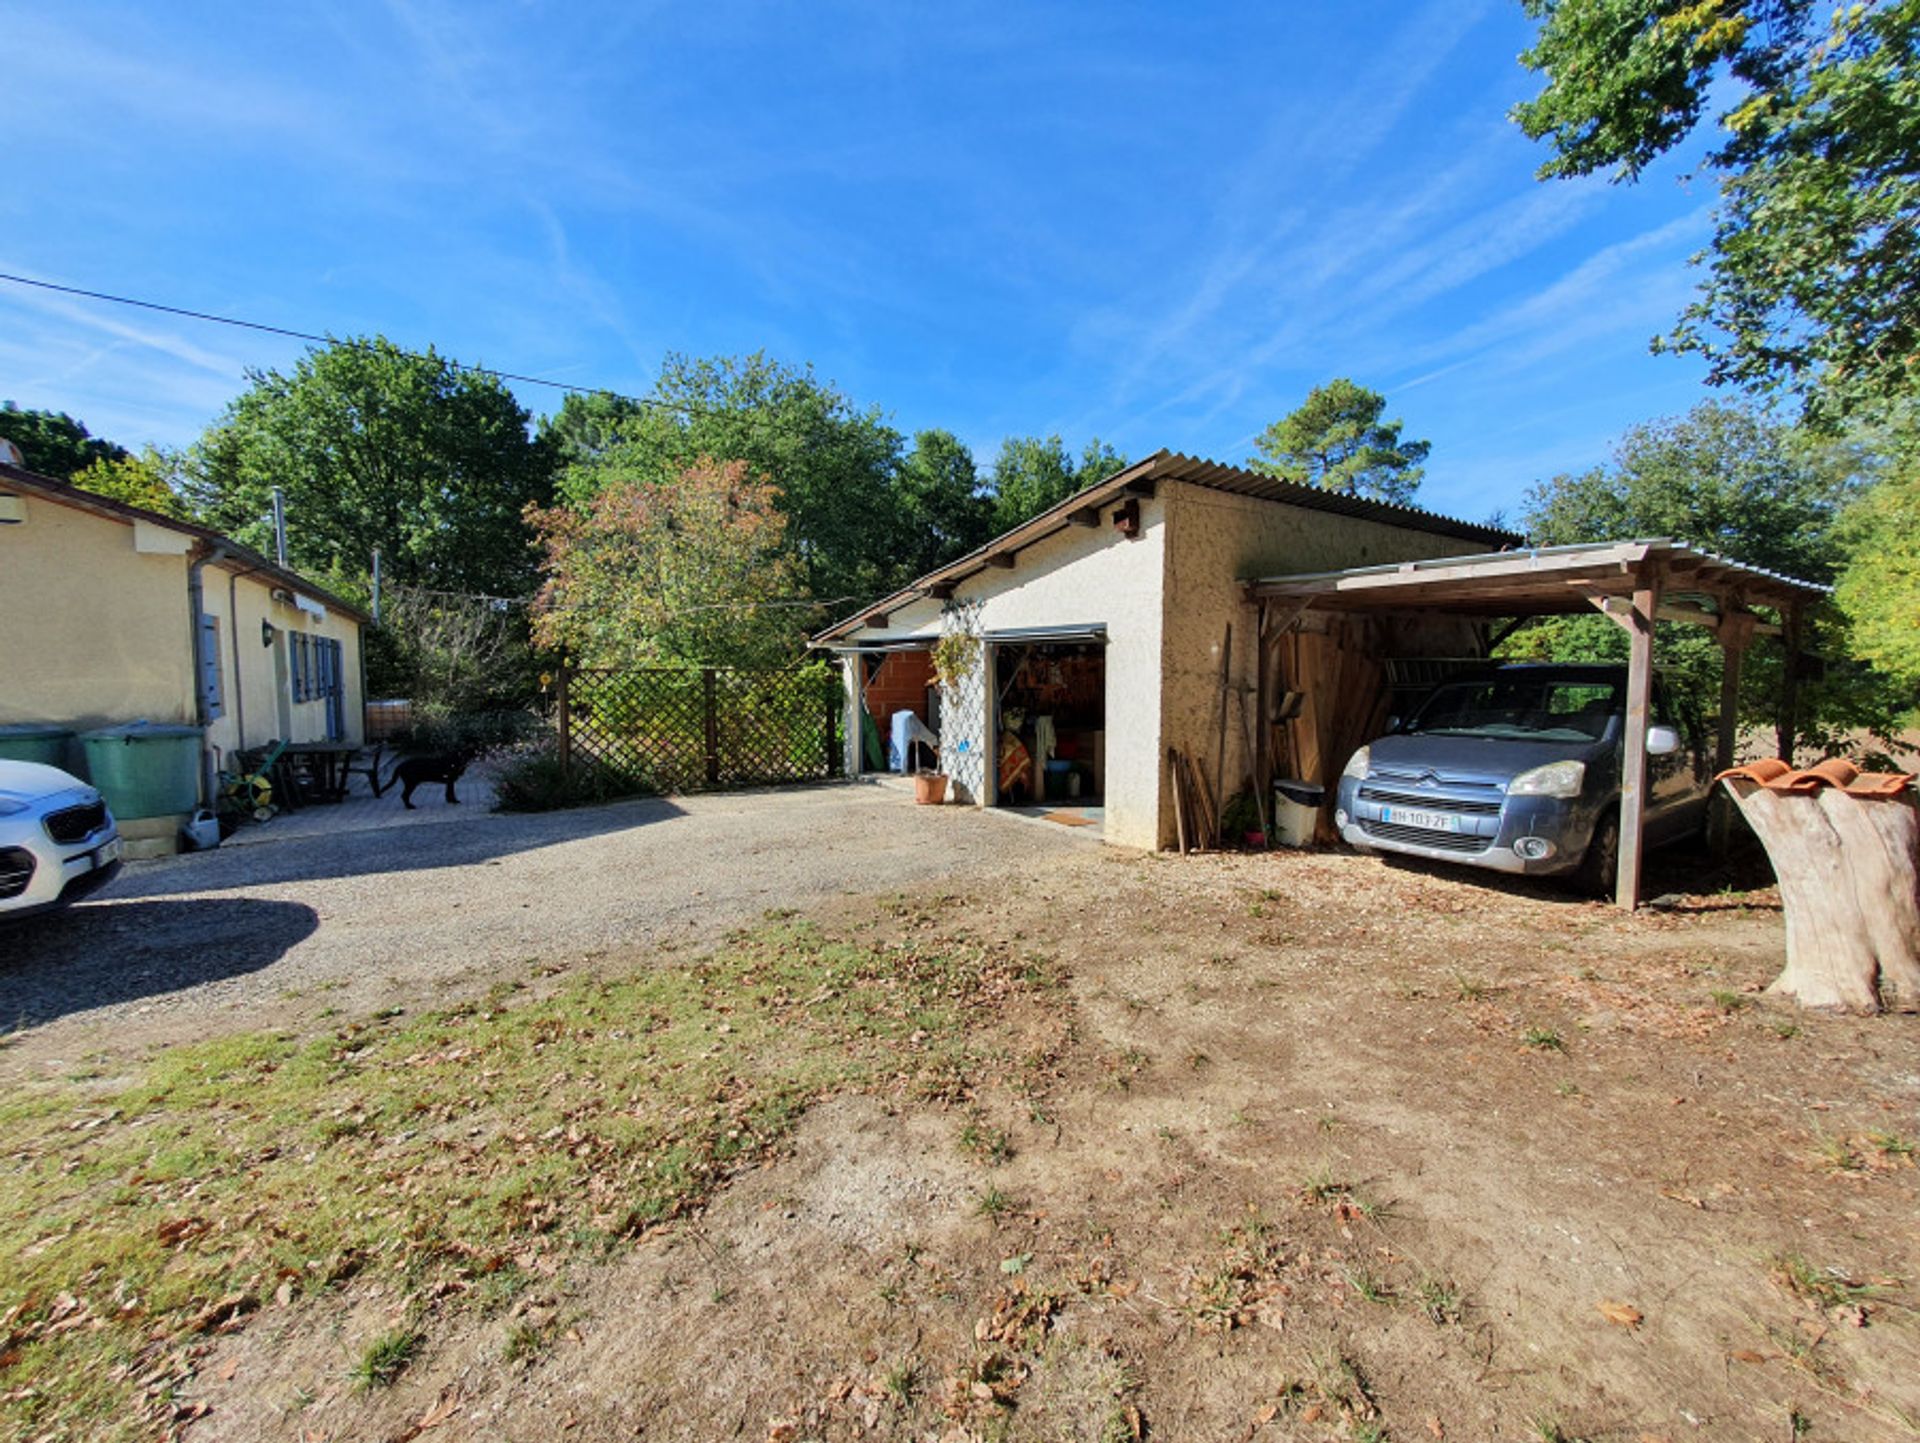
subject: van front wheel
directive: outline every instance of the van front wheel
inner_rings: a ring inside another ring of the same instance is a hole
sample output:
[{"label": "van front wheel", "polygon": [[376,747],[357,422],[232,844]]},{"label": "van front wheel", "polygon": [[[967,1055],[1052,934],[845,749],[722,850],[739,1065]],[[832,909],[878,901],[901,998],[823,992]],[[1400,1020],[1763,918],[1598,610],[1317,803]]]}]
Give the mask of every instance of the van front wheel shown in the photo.
[{"label": "van front wheel", "polygon": [[1580,891],[1591,896],[1604,897],[1611,894],[1617,883],[1619,851],[1619,825],[1616,806],[1611,806],[1596,823],[1587,848],[1575,875],[1576,885]]}]

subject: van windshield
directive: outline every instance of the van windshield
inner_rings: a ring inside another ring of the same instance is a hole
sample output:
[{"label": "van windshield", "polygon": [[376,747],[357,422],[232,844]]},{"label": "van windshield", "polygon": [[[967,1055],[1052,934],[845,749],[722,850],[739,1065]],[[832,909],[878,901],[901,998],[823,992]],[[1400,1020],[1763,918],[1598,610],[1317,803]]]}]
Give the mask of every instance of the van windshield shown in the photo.
[{"label": "van windshield", "polygon": [[1616,684],[1606,681],[1572,681],[1542,677],[1502,677],[1487,680],[1454,682],[1439,686],[1401,732],[1419,735],[1471,736],[1534,741],[1588,742],[1601,740],[1612,717],[1622,710]]}]

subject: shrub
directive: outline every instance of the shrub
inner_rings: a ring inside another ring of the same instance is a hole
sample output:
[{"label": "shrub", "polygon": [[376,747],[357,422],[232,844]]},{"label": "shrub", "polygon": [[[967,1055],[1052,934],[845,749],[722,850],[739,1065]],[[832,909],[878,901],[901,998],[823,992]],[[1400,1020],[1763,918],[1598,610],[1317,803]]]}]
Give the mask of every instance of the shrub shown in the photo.
[{"label": "shrub", "polygon": [[545,727],[540,717],[529,710],[484,711],[460,713],[431,708],[415,711],[410,726],[390,739],[397,751],[419,753],[467,752],[478,756],[526,744],[539,736]]},{"label": "shrub", "polygon": [[497,811],[535,812],[595,804],[632,796],[653,794],[658,790],[644,779],[619,773],[589,761],[579,760],[563,767],[556,744],[549,741],[523,748],[506,761],[494,778]]}]

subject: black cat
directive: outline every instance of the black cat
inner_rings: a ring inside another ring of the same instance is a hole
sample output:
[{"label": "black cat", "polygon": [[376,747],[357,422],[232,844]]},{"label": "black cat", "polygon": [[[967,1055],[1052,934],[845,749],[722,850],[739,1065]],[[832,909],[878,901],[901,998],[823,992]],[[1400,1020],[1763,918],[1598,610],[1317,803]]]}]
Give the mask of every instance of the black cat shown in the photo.
[{"label": "black cat", "polygon": [[376,798],[398,782],[402,787],[402,801],[407,809],[416,809],[410,798],[417,787],[424,784],[444,783],[446,803],[459,804],[454,786],[472,760],[472,754],[464,752],[416,755],[402,758],[384,783],[374,783],[373,790]]}]

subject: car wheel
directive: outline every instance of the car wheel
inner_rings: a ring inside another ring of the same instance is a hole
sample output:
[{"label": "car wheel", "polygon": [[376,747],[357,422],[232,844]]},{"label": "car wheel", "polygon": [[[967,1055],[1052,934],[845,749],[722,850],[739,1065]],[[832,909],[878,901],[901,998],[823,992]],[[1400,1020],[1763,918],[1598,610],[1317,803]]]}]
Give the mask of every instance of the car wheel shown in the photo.
[{"label": "car wheel", "polygon": [[1596,823],[1587,848],[1575,875],[1576,884],[1580,891],[1592,896],[1604,897],[1612,893],[1617,883],[1619,851],[1619,824],[1616,809],[1612,804]]}]

